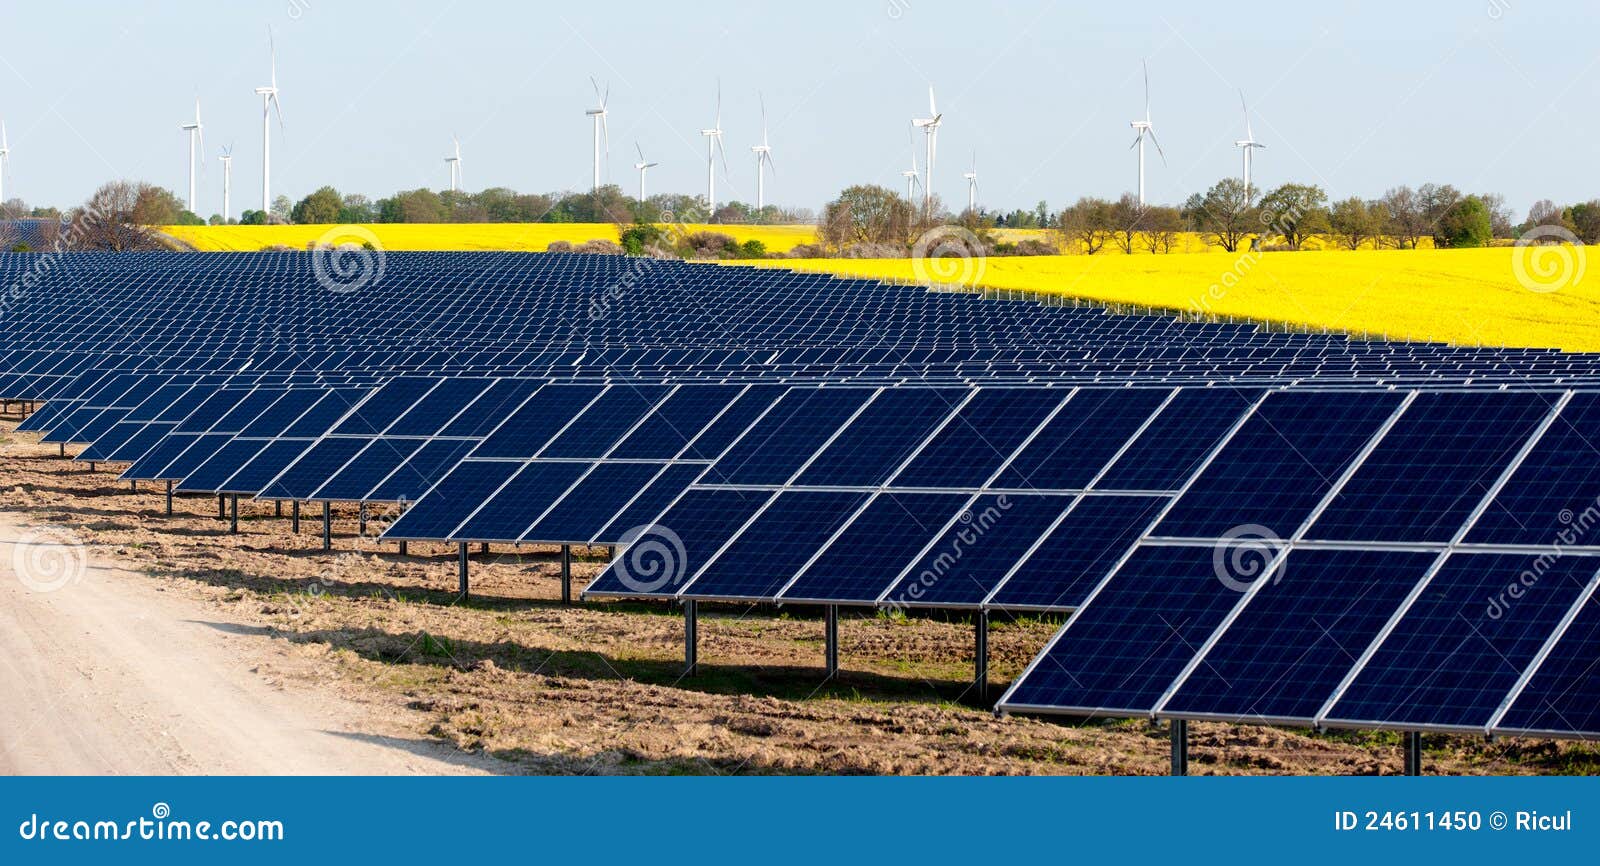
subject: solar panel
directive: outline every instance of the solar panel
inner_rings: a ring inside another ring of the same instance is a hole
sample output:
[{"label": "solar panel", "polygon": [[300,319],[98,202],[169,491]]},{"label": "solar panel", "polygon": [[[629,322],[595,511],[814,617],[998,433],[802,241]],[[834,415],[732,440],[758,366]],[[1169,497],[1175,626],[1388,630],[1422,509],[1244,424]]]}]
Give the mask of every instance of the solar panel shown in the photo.
[{"label": "solar panel", "polygon": [[1526,684],[1494,726],[1495,733],[1564,736],[1579,735],[1592,738],[1600,735],[1600,663],[1600,602],[1593,581],[1571,615],[1570,622]]},{"label": "solar panel", "polygon": [[518,541],[542,513],[557,501],[588,468],[587,464],[572,462],[536,462],[528,463],[498,491],[486,499],[478,509],[450,534],[443,537],[473,541]]},{"label": "solar panel", "polygon": [[1024,447],[1003,469],[994,486],[1026,490],[1085,488],[1114,457],[1172,392],[1164,389],[1080,389],[1044,427],[1028,446]]},{"label": "solar panel", "polygon": [[397,377],[375,391],[351,411],[331,432],[336,435],[375,435],[383,432],[400,417],[408,412],[432,390],[438,385],[440,380],[432,377]]},{"label": "solar panel", "polygon": [[1147,490],[1175,490],[1194,473],[1204,459],[1262,395],[1259,390],[1220,386],[1212,388],[1184,388],[1166,405],[1126,451],[1115,461],[1097,483],[1098,489]]},{"label": "solar panel", "polygon": [[965,389],[915,388],[889,388],[881,391],[812,461],[793,483],[806,486],[876,486],[884,483],[961,404],[969,394]]},{"label": "solar panel", "polygon": [[1213,546],[1142,546],[1083,605],[1003,697],[999,706],[1010,711],[1096,715],[1149,715],[1171,683],[1243,596],[1218,580],[1213,563]]},{"label": "solar panel", "polygon": [[[1381,725],[1398,728],[1483,730],[1539,650],[1600,568],[1600,560],[1584,557],[1541,557],[1511,554],[1455,554],[1445,561],[1326,715],[1327,724]],[[1521,586],[1525,575],[1538,575],[1520,598],[1510,598],[1507,590]]]},{"label": "solar panel", "polygon": [[989,606],[1005,609],[1062,610],[1078,606],[1147,528],[1169,499],[1155,496],[1089,496],[1083,497],[1020,563],[986,601]]},{"label": "solar panel", "polygon": [[669,387],[627,384],[611,386],[586,409],[573,423],[546,445],[537,455],[543,458],[597,459],[602,457],[669,393]]},{"label": "solar panel", "polygon": [[728,484],[782,485],[805,466],[817,452],[875,393],[872,389],[852,388],[795,389],[787,393],[712,466],[711,477]]},{"label": "solar panel", "polygon": [[486,391],[458,414],[440,431],[439,435],[454,437],[485,437],[498,426],[517,408],[542,386],[542,382],[530,379],[499,379]]},{"label": "solar panel", "polygon": [[539,541],[551,543],[586,543],[597,534],[632,501],[659,473],[662,467],[655,463],[599,463],[580,481],[576,484],[541,518],[521,535],[522,541]]},{"label": "solar panel", "polygon": [[872,603],[882,595],[909,563],[964,509],[971,497],[964,493],[883,492],[874,496],[870,504],[780,593],[784,601],[799,601]]},{"label": "solar panel", "polygon": [[778,494],[753,522],[738,531],[730,543],[694,574],[683,592],[686,597],[769,600],[849,518],[869,498],[867,493],[831,491],[787,491]]},{"label": "solar panel", "polygon": [[1450,541],[1549,412],[1554,398],[1539,393],[1420,393],[1313,524],[1307,538],[1373,541]]},{"label": "solar panel", "polygon": [[416,501],[437,483],[449,470],[453,468],[478,444],[476,440],[440,440],[428,441],[367,494],[367,500],[373,502],[403,502]]},{"label": "solar panel", "polygon": [[389,437],[373,440],[325,482],[306,497],[307,501],[362,501],[374,489],[424,445],[424,440]]},{"label": "solar panel", "polygon": [[1158,536],[1216,538],[1242,526],[1256,526],[1286,538],[1293,534],[1404,399],[1402,395],[1340,392],[1294,391],[1270,394],[1201,472],[1151,533]]},{"label": "solar panel", "polygon": [[585,591],[586,595],[622,597],[637,596],[671,597],[679,591],[688,577],[703,566],[743,523],[765,504],[772,494],[735,489],[691,490],[687,491],[651,525],[638,527],[630,545],[625,545],[611,564]]},{"label": "solar panel", "polygon": [[631,433],[614,447],[608,456],[614,459],[639,459],[662,460],[671,459],[681,453],[696,436],[724,411],[743,390],[743,385],[682,385],[664,401]]},{"label": "solar panel", "polygon": [[976,393],[892,481],[896,487],[919,487],[976,488],[986,483],[1007,459],[1071,392],[1065,389],[1008,388],[984,387]]},{"label": "solar panel", "polygon": [[483,503],[522,468],[523,464],[509,461],[468,461],[460,463],[433,487],[431,492],[406,510],[383,534],[384,539],[436,540],[444,538],[461,523],[460,502]]},{"label": "solar panel", "polygon": [[492,385],[492,380],[481,378],[453,377],[442,380],[413,406],[393,422],[384,432],[386,436],[428,436],[436,434]]},{"label": "solar panel", "polygon": [[1542,545],[1554,543],[1576,531],[1575,519],[1594,503],[1600,502],[1600,393],[1576,393],[1465,537],[1469,543]]},{"label": "solar panel", "polygon": [[1368,550],[1295,550],[1249,602],[1160,711],[1162,716],[1310,724],[1397,608],[1438,559],[1436,553]]},{"label": "solar panel", "polygon": [[487,437],[473,454],[479,458],[532,458],[547,442],[570,424],[603,390],[601,386],[583,385],[549,385],[536,392]]},{"label": "solar panel", "polygon": [[704,464],[675,464],[668,466],[619,511],[602,529],[593,534],[591,541],[598,543],[620,543],[630,530],[651,524],[706,470]]},{"label": "solar panel", "polygon": [[306,500],[335,473],[351,461],[372,439],[364,437],[327,437],[315,443],[277,477],[264,487],[257,496],[262,499]]},{"label": "solar panel", "polygon": [[895,607],[979,607],[1004,577],[1073,502],[1071,495],[986,494],[975,497],[909,567],[880,601]]}]

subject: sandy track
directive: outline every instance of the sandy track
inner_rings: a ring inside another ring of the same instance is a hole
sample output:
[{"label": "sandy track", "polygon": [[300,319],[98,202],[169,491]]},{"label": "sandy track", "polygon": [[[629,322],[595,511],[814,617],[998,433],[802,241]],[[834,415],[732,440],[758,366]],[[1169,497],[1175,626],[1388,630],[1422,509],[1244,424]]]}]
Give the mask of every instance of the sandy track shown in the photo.
[{"label": "sandy track", "polygon": [[[277,652],[254,630],[214,621],[216,611],[198,600],[158,589],[148,581],[96,558],[88,549],[55,546],[67,537],[35,530],[0,511],[0,696],[0,772],[11,774],[397,774],[482,773],[501,769],[492,758],[468,755],[440,742],[389,735],[406,729],[385,719],[381,710],[301,688],[292,689],[257,672],[260,657]],[[48,571],[65,562],[66,571]]]}]

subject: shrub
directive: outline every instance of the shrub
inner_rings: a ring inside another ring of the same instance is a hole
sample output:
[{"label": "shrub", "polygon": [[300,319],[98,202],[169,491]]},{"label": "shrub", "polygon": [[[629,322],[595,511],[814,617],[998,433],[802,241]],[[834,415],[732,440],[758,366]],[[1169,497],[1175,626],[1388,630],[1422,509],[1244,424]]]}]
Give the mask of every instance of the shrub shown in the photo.
[{"label": "shrub", "polygon": [[745,258],[749,258],[753,259],[766,257],[767,251],[764,243],[756,239],[749,239],[739,246],[740,255]]},{"label": "shrub", "polygon": [[614,255],[621,255],[625,252],[619,244],[605,239],[593,239],[573,248],[573,252],[591,254]]},{"label": "shrub", "polygon": [[573,251],[573,246],[570,242],[563,240],[558,240],[550,243],[547,247],[547,252],[556,253],[569,253]]}]

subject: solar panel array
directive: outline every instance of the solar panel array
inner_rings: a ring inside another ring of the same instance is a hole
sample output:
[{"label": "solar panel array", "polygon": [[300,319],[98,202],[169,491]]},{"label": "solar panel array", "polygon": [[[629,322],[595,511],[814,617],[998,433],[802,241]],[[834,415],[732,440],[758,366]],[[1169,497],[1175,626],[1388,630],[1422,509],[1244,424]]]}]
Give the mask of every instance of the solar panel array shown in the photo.
[{"label": "solar panel array", "polygon": [[1600,398],[1593,356],[1286,333],[814,275],[602,256],[389,252],[370,286],[332,285],[313,254],[0,254],[8,343],[0,352],[0,398],[45,402],[20,425],[92,462],[128,464],[123,478],[174,481],[177,490],[298,501],[407,503],[385,539],[621,545],[619,555],[587,589],[589,596],[1070,613],[1072,618],[1001,701],[1004,710],[1431,730],[1599,736],[1600,544],[1588,534],[1600,518]]}]

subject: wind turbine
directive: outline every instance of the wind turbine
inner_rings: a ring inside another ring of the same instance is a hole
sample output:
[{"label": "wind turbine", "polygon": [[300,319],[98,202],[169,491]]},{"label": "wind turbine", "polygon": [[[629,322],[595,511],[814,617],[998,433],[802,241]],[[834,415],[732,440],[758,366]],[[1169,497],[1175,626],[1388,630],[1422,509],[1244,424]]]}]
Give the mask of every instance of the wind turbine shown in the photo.
[{"label": "wind turbine", "polygon": [[642,204],[646,197],[646,173],[649,168],[657,166],[660,163],[650,162],[646,161],[642,152],[642,148],[636,142],[636,149],[639,155],[639,161],[633,167],[639,171],[639,190],[638,199]]},{"label": "wind turbine", "polygon": [[270,25],[268,29],[271,64],[270,85],[255,88],[254,92],[263,98],[263,119],[262,210],[264,215],[270,215],[271,209],[270,184],[270,119],[272,110],[276,109],[281,130],[284,124],[276,79],[275,46]]},{"label": "wind turbine", "polygon": [[1251,166],[1252,162],[1251,151],[1258,148],[1265,149],[1265,145],[1254,140],[1250,124],[1248,108],[1241,88],[1240,92],[1241,104],[1244,115],[1246,130],[1245,138],[1234,142],[1235,146],[1241,148],[1243,168],[1242,178],[1248,202],[1251,198]]},{"label": "wind turbine", "polygon": [[700,130],[701,135],[707,139],[707,189],[708,221],[714,219],[716,211],[715,186],[715,167],[716,159],[720,154],[726,172],[726,157],[722,142],[723,131],[720,124],[721,89],[719,79],[717,87],[716,114],[713,127]]},{"label": "wind turbine", "polygon": [[450,191],[455,192],[459,190],[460,184],[460,165],[461,161],[459,139],[453,135],[452,139],[453,145],[453,155],[445,158],[444,161],[448,164],[450,173]]},{"label": "wind turbine", "polygon": [[750,147],[752,152],[756,154],[757,162],[756,207],[757,214],[761,214],[764,204],[764,181],[763,168],[769,168],[775,175],[775,166],[772,161],[771,153],[772,149],[769,145],[767,131],[767,123],[763,96],[761,102],[762,126],[763,135],[761,144]]},{"label": "wind turbine", "polygon": [[5,175],[9,160],[9,148],[5,130],[4,122],[0,120],[0,207],[2,209],[5,201],[3,192]]},{"label": "wind turbine", "polygon": [[1145,104],[1145,118],[1141,121],[1134,121],[1129,124],[1137,133],[1136,140],[1130,147],[1136,147],[1138,151],[1138,202],[1142,207],[1145,203],[1145,160],[1144,141],[1147,136],[1155,146],[1165,166],[1164,154],[1154,134],[1150,113],[1148,75],[1147,63],[1144,68]]},{"label": "wind turbine", "polygon": [[188,208],[191,213],[198,214],[196,187],[196,169],[197,155],[203,151],[204,142],[203,135],[203,128],[200,115],[200,102],[197,96],[195,103],[195,118],[193,122],[181,124],[180,129],[188,132],[189,144],[188,177]]},{"label": "wind turbine", "polygon": [[907,186],[907,193],[906,200],[909,205],[914,199],[914,194],[915,188],[920,179],[916,158],[915,149],[913,139],[911,151],[911,168],[901,172],[902,177],[906,178]]},{"label": "wind turbine", "polygon": [[972,169],[968,172],[963,174],[963,178],[967,180],[969,185],[969,193],[968,212],[976,216],[976,200],[977,182],[978,176],[976,168],[976,156],[974,152],[972,163]]},{"label": "wind turbine", "polygon": [[929,90],[930,110],[929,117],[912,120],[912,125],[923,129],[926,140],[926,173],[922,181],[924,210],[931,208],[931,181],[935,163],[937,131],[942,122],[942,115],[937,111],[933,88],[930,84]]},{"label": "wind turbine", "polygon": [[605,153],[609,155],[608,116],[607,104],[609,97],[609,83],[603,95],[595,79],[591,75],[591,83],[600,105],[596,108],[588,110],[584,113],[593,119],[594,135],[594,153],[592,189],[596,190],[600,187],[602,178],[601,166],[602,150],[602,138],[604,138]]},{"label": "wind turbine", "polygon": [[232,144],[222,149],[219,159],[223,166],[223,191],[222,212],[223,224],[227,224],[231,214],[231,178]]}]

